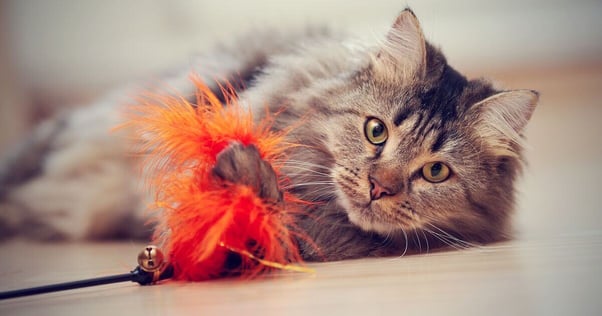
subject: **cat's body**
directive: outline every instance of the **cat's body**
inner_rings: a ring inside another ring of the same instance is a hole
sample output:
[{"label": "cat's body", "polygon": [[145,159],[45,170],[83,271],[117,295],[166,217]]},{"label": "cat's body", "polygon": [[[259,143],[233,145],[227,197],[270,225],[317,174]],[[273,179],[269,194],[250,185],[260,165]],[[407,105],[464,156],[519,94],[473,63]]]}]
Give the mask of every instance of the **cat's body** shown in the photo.
[{"label": "cat's body", "polygon": [[[514,201],[514,182],[521,165],[521,134],[535,107],[537,94],[528,90],[500,92],[483,80],[468,80],[448,66],[442,54],[425,41],[418,23],[412,12],[406,9],[398,17],[383,43],[374,46],[352,45],[323,31],[306,32],[295,36],[262,36],[207,57],[196,68],[208,82],[215,77],[238,82],[240,102],[252,108],[259,119],[267,112],[276,113],[274,130],[294,126],[287,140],[303,145],[291,148],[283,172],[293,182],[289,188],[279,188],[270,168],[254,173],[236,169],[261,164],[253,149],[233,144],[221,154],[214,175],[229,181],[241,181],[236,174],[252,175],[261,186],[256,188],[267,199],[277,199],[278,191],[287,190],[306,200],[316,202],[298,222],[318,247],[307,245],[301,241],[304,258],[312,260],[327,260],[399,254],[409,251],[421,251],[447,244],[463,247],[471,243],[485,243],[507,238]],[[46,131],[37,131],[36,146],[25,148],[0,176],[0,227],[5,235],[20,234],[46,239],[54,237],[87,238],[144,236],[141,212],[145,205],[136,185],[137,180],[128,169],[133,165],[122,137],[101,132],[119,123],[117,101],[82,109],[65,118],[62,124],[50,124]],[[90,133],[81,132],[88,120],[98,120],[103,115],[104,124]],[[27,152],[35,156],[32,163],[26,163]]]}]

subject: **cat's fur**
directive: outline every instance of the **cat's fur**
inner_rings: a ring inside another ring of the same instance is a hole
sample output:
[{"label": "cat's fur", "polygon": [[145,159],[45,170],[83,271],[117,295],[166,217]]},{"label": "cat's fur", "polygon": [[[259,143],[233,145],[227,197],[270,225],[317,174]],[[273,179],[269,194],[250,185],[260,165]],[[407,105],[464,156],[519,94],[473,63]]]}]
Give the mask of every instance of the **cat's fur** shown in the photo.
[{"label": "cat's fur", "polygon": [[[508,237],[511,213],[514,207],[514,182],[522,167],[522,133],[536,106],[538,94],[530,90],[498,91],[485,80],[468,80],[449,66],[440,51],[427,42],[413,13],[407,8],[398,17],[382,43],[372,46],[349,42],[323,31],[306,32],[292,37],[265,35],[245,40],[240,44],[203,58],[197,68],[206,79],[225,78],[231,81],[239,78],[240,101],[253,109],[258,119],[267,112],[277,113],[274,129],[296,126],[288,136],[291,142],[303,144],[290,150],[283,172],[293,181],[290,187],[279,188],[273,171],[261,161],[254,148],[234,143],[220,154],[214,176],[230,181],[254,185],[265,199],[278,200],[283,189],[315,203],[298,223],[316,243],[317,248],[300,241],[304,258],[312,260],[328,260],[398,254],[408,251],[420,251],[448,244],[459,246],[503,240]],[[95,238],[144,236],[141,212],[145,205],[132,173],[125,143],[118,135],[109,135],[106,131],[118,123],[119,102],[106,100],[49,123],[35,133],[30,144],[5,162],[0,177],[0,228],[4,235],[18,234],[43,238]],[[442,162],[451,169],[449,178],[439,183],[428,182],[421,171],[428,162]],[[366,121],[373,118],[382,121],[389,135],[384,143],[375,145],[368,140],[365,130]]]}]

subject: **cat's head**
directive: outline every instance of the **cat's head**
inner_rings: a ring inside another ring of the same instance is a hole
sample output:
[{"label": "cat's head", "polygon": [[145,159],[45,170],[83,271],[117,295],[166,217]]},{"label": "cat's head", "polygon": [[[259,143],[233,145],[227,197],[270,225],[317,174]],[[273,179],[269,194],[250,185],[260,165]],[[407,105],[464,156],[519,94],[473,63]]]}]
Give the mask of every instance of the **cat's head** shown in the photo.
[{"label": "cat's head", "polygon": [[508,218],[514,203],[514,181],[520,171],[522,156],[522,133],[536,106],[539,94],[530,90],[498,91],[484,80],[468,80],[449,66],[442,54],[425,40],[417,19],[409,9],[399,15],[382,45],[373,51],[369,64],[353,74],[346,83],[329,92],[327,101],[337,113],[325,122],[326,145],[333,158],[331,177],[335,184],[336,200],[347,212],[350,220],[364,230],[387,234],[397,233],[403,230],[422,229],[437,232],[439,228],[479,241],[499,240],[507,230]]}]

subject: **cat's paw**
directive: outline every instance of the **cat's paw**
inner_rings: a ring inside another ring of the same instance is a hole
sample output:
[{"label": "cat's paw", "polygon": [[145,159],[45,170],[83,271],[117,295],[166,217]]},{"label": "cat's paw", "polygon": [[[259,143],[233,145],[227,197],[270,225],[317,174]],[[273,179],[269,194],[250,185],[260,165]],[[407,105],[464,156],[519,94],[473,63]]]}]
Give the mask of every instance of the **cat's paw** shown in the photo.
[{"label": "cat's paw", "polygon": [[216,164],[212,170],[212,174],[219,179],[227,182],[245,185],[252,187],[258,195],[260,197],[269,201],[278,202],[282,201],[282,194],[279,189],[277,176],[270,164],[266,161],[262,159],[258,150],[254,145],[245,146],[238,142],[233,142],[217,156]]}]

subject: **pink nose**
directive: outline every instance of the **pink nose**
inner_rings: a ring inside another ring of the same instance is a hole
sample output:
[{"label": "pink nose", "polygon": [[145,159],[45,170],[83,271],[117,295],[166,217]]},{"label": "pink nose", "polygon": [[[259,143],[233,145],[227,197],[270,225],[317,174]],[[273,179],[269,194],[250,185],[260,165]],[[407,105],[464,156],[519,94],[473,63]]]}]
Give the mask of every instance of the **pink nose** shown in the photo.
[{"label": "pink nose", "polygon": [[394,195],[391,190],[390,190],[383,186],[375,179],[371,177],[369,178],[370,184],[370,195],[372,200],[377,200],[385,196],[390,195],[388,196]]}]

